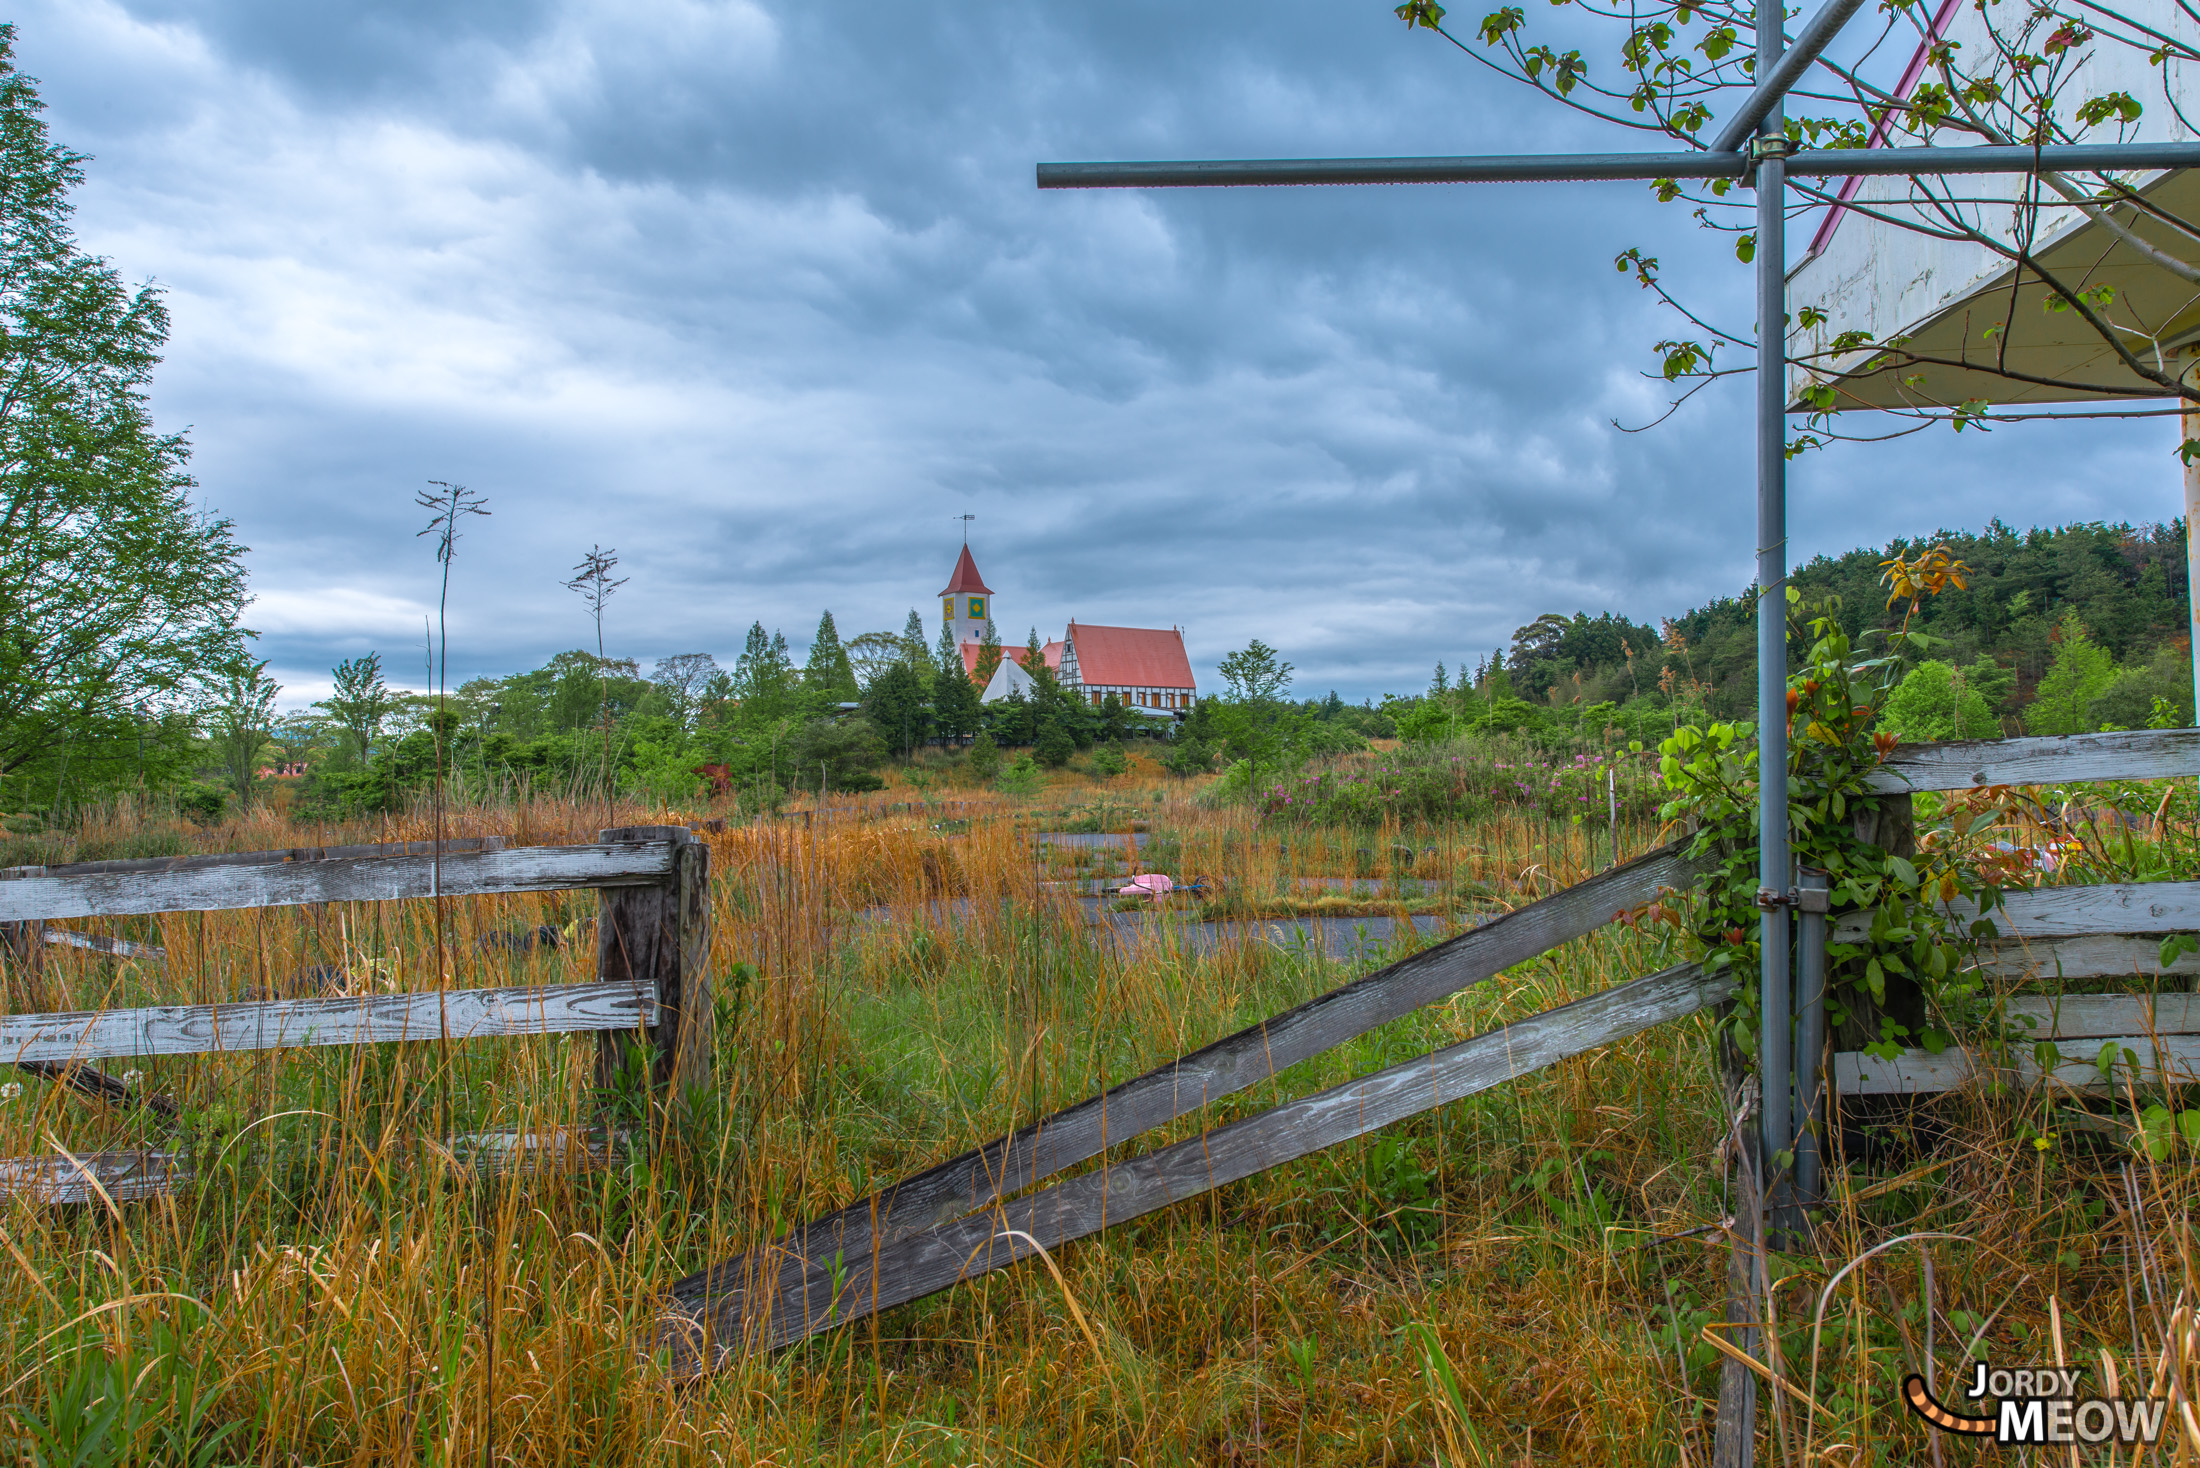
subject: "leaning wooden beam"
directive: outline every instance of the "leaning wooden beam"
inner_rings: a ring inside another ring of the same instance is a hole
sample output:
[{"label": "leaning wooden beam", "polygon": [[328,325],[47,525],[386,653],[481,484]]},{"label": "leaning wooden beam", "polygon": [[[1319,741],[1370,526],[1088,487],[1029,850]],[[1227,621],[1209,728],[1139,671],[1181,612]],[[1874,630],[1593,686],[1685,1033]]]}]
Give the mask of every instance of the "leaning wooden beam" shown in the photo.
[{"label": "leaning wooden beam", "polygon": [[[2002,939],[2040,940],[2101,934],[2128,935],[2200,931],[2200,881],[2107,884],[2014,890],[2004,894],[2002,906],[1989,915]],[[1869,934],[1873,914],[1868,910],[1844,914],[1836,920],[1834,937],[1841,942],[1860,942]],[[1959,901],[1947,907],[1951,915],[1968,924],[1980,915],[1975,905]]]},{"label": "leaning wooden beam", "polygon": [[834,1259],[799,1298],[784,1299],[766,1285],[751,1313],[746,1292],[734,1287],[700,1303],[677,1294],[658,1322],[651,1346],[669,1351],[675,1373],[700,1373],[740,1351],[781,1345],[906,1302],[1184,1200],[1702,1009],[1732,994],[1733,979],[1683,965],[1500,1028],[1471,1040],[1326,1090],[886,1245],[879,1252]]},{"label": "leaning wooden beam", "polygon": [[[1689,887],[1696,877],[1675,843],[1523,908],[1212,1044],[798,1229],[768,1247],[779,1273],[779,1292],[790,1301],[807,1298],[832,1276],[833,1260],[870,1254],[874,1237],[890,1241],[965,1214],[1325,1051],[1610,922],[1668,889]],[[673,1293],[683,1304],[698,1305],[745,1279],[755,1266],[745,1257],[680,1283]]]},{"label": "leaning wooden beam", "polygon": [[662,884],[673,876],[675,845],[664,842],[529,848],[444,855],[440,860],[425,856],[358,857],[272,864],[199,867],[173,871],[33,874],[0,879],[0,922],[283,906],[335,901],[364,901]]},{"label": "leaning wooden beam", "polygon": [[58,1156],[0,1160],[0,1197],[27,1195],[47,1203],[86,1203],[95,1201],[102,1191],[114,1202],[126,1202],[173,1192],[190,1176],[187,1158],[182,1153],[132,1150],[86,1153],[75,1159]]},{"label": "leaning wooden beam", "polygon": [[2173,729],[1900,745],[1866,778],[1870,789],[1888,793],[1975,788],[1992,785],[2041,785],[2117,779],[2137,780],[2200,776],[2200,729]]},{"label": "leaning wooden beam", "polygon": [[657,996],[649,984],[591,983],[194,1006],[0,1017],[0,1062],[61,1062],[107,1058],[250,1051],[279,1048],[630,1029],[655,1023]]}]

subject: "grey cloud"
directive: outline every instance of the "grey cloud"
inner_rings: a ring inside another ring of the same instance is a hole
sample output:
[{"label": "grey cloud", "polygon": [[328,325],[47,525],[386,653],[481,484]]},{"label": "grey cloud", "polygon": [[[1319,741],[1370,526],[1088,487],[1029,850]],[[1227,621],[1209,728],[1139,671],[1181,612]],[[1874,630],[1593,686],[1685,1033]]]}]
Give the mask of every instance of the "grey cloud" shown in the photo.
[{"label": "grey cloud", "polygon": [[[845,632],[896,626],[945,579],[963,511],[1008,627],[1055,630],[1068,618],[1185,624],[1200,666],[1257,634],[1285,649],[1306,688],[1364,696],[1421,686],[1433,661],[1476,657],[1543,610],[1614,609],[1644,619],[1741,586],[1752,566],[1746,393],[1714,390],[1654,433],[1619,435],[1663,406],[1646,346],[1675,328],[1610,262],[1639,242],[1724,319],[1747,323],[1746,276],[1717,241],[1631,187],[1039,194],[1030,171],[1041,158],[1480,151],[1635,144],[1515,92],[1374,4],[1221,7],[634,3],[313,7],[142,2],[29,6],[18,46],[64,140],[97,154],[79,221],[89,244],[169,288],[177,331],[153,399],[163,424],[191,424],[204,490],[252,543],[269,654],[300,689],[366,646],[409,668],[435,568],[413,536],[412,488],[434,476],[487,492],[496,512],[464,545],[453,600],[453,672],[517,670],[584,639],[580,607],[557,583],[589,543],[617,545],[633,578],[609,619],[621,652],[733,651],[752,618],[804,640],[827,605]],[[1832,550],[1941,522],[2172,513],[2174,473],[2143,434],[2053,428],[1844,451],[1797,466],[1797,551]]]}]

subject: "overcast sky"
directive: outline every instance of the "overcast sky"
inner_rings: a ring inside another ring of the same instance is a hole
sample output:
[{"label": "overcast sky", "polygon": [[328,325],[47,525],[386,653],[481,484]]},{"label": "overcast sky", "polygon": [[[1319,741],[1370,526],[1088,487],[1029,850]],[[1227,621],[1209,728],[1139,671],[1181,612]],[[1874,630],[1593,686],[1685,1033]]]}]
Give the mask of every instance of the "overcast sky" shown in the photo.
[{"label": "overcast sky", "polygon": [[[826,606],[846,636],[936,614],[965,514],[1005,634],[1081,621],[1184,628],[1203,685],[1220,655],[1261,636],[1298,667],[1298,691],[1363,697],[1424,687],[1434,661],[1472,662],[1540,613],[1613,610],[1647,621],[1747,584],[1753,551],[1746,383],[1708,394],[1653,433],[1620,434],[1663,406],[1651,345],[1676,328],[1611,261],[1642,243],[1706,309],[1748,330],[1748,277],[1725,246],[1635,184],[1039,194],[1032,165],[1049,159],[1406,154],[1642,146],[1642,140],[1553,108],[1392,17],[1390,0],[1273,0],[1262,7],[1108,3],[394,0],[354,6],[275,0],[19,4],[18,64],[41,83],[55,137],[93,157],[77,220],[86,245],[167,291],[175,328],[152,397],[162,427],[189,429],[203,495],[252,548],[253,625],[291,704],[322,692],[332,660],[378,649],[398,682],[417,683],[437,570],[412,497],[431,478],[464,482],[491,504],[460,545],[450,601],[452,678],[523,670],[592,638],[580,600],[559,584],[590,544],[617,548],[626,577],[606,619],[609,651],[638,658],[707,650],[729,665],[754,619],[804,648]],[[1947,526],[2173,517],[2180,505],[2171,427],[2160,420],[1932,434],[1811,456],[1794,466],[1794,544],[1799,557]]]}]

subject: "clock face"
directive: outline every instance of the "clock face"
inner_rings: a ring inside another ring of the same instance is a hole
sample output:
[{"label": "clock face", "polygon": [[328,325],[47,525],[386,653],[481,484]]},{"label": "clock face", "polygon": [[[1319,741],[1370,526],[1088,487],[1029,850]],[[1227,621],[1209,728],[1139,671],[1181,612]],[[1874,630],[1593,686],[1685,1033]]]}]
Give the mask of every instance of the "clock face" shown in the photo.
[{"label": "clock face", "polygon": [[950,623],[954,620],[954,604],[953,597],[943,599],[943,621]]},{"label": "clock face", "polygon": [[985,616],[984,601],[983,597],[970,597],[969,602],[969,617],[973,620],[981,619]]}]

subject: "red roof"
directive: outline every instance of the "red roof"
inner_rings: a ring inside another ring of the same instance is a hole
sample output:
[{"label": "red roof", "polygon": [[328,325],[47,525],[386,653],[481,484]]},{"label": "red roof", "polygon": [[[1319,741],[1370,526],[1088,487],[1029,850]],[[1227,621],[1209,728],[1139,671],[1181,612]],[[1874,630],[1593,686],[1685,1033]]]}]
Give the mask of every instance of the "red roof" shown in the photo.
[{"label": "red roof", "polygon": [[991,595],[990,588],[983,583],[966,544],[962,549],[949,583],[939,595],[944,596],[962,593],[975,593]]},{"label": "red roof", "polygon": [[[981,650],[980,644],[966,642],[959,645],[966,672],[974,676]],[[1060,641],[1052,641],[1044,645],[1042,652],[1044,660],[1049,668],[1059,668],[1064,644]],[[1004,645],[1001,650],[1004,660],[1014,661],[1020,666],[1025,665],[1028,649],[1023,645]]]},{"label": "red roof", "polygon": [[1180,631],[1172,629],[1143,629],[1071,623],[1068,635],[1075,645],[1080,680],[1085,687],[1148,687],[1191,690],[1196,687]]}]

